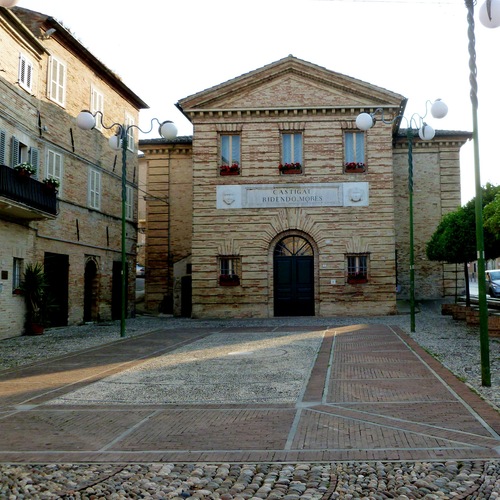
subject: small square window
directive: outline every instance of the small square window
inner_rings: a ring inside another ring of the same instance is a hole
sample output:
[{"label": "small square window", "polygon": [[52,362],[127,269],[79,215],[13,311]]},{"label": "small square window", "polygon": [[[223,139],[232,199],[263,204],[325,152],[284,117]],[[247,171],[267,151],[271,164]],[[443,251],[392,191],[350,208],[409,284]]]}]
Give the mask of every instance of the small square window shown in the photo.
[{"label": "small square window", "polygon": [[219,286],[236,286],[240,285],[240,274],[239,270],[240,266],[240,259],[237,257],[219,257]]},{"label": "small square window", "polygon": [[364,254],[358,254],[354,255],[347,255],[347,282],[353,284],[362,283],[366,283],[368,280],[368,255]]}]

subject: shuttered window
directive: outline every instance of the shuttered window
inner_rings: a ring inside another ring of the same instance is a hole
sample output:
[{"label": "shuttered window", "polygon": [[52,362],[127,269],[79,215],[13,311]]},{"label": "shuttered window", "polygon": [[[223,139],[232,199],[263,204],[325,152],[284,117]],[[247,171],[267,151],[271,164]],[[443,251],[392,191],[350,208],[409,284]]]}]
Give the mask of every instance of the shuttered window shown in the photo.
[{"label": "shuttered window", "polygon": [[89,180],[88,201],[89,207],[100,211],[101,205],[101,174],[98,170],[90,169],[89,174]]},{"label": "shuttered window", "polygon": [[6,163],[6,133],[4,130],[0,130],[0,165],[5,165]]},{"label": "shuttered window", "polygon": [[47,159],[46,178],[53,178],[59,180],[59,186],[58,190],[60,195],[62,189],[63,171],[63,159],[62,155],[54,151],[49,150],[47,155]]},{"label": "shuttered window", "polygon": [[33,71],[33,64],[22,54],[20,54],[19,59],[19,72],[18,79],[20,87],[30,92],[32,91]]},{"label": "shuttered window", "polygon": [[50,63],[49,90],[49,98],[53,101],[63,106],[65,105],[65,98],[66,76],[66,66],[60,61],[53,57],[52,56]]}]

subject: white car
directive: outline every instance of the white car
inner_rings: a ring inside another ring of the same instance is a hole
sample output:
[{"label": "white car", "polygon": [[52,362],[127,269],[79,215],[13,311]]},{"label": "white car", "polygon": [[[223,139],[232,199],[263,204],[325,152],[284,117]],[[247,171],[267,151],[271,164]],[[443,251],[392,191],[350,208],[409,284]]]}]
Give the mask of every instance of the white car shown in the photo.
[{"label": "white car", "polygon": [[493,298],[500,298],[500,269],[486,270],[486,281],[487,293]]}]

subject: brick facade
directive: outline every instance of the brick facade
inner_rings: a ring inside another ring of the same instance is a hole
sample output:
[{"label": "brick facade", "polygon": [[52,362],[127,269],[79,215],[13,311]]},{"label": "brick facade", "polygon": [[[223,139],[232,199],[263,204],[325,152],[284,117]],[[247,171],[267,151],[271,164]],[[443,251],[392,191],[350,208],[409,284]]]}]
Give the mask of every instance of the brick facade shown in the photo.
[{"label": "brick facade", "polygon": [[[115,318],[120,285],[116,277],[121,260],[121,211],[122,189],[121,152],[116,153],[108,145],[108,138],[115,133],[116,128],[87,131],[81,130],[76,126],[76,117],[82,109],[91,109],[91,93],[93,88],[103,96],[104,125],[123,124],[128,116],[137,124],[139,109],[147,106],[124,83],[92,55],[60,24],[51,17],[20,8],[0,9],[0,25],[4,72],[0,76],[0,128],[6,135],[4,164],[11,168],[12,137],[16,137],[25,147],[27,154],[34,150],[39,151],[38,181],[49,175],[49,155],[55,154],[61,161],[61,184],[58,195],[58,208],[56,217],[36,213],[20,218],[9,212],[9,202],[0,193],[0,258],[2,274],[0,297],[0,338],[23,334],[24,303],[21,297],[12,293],[13,258],[17,256],[26,263],[39,261],[52,273],[52,291],[57,297],[59,311],[52,321],[56,326]],[[134,311],[137,208],[137,152],[135,144],[127,159],[127,184],[132,190],[133,217],[126,222],[126,246],[128,266],[128,316]],[[55,102],[50,95],[50,74],[54,58],[65,67],[64,102]],[[18,85],[19,55],[25,55],[32,64],[32,89],[28,91]],[[89,177],[92,169],[101,176],[100,207],[92,208],[89,204]],[[55,31],[48,39],[40,35],[53,27]]]},{"label": "brick facade", "polygon": [[[279,61],[179,101],[178,106],[193,123],[195,132],[192,141],[192,205],[183,207],[181,226],[192,227],[192,241],[185,237],[182,258],[190,254],[192,274],[184,282],[192,287],[190,310],[192,317],[271,317],[277,314],[277,299],[283,288],[283,278],[278,271],[280,246],[287,237],[294,236],[308,248],[313,262],[307,284],[314,303],[310,313],[318,316],[392,314],[396,313],[396,298],[408,296],[408,154],[406,138],[396,127],[379,123],[364,135],[366,170],[361,173],[347,173],[345,169],[345,132],[358,132],[354,121],[360,112],[383,108],[385,120],[389,120],[404,111],[406,100],[403,96],[289,56]],[[449,268],[425,260],[425,245],[443,215],[460,205],[459,150],[471,134],[440,132],[432,143],[424,143],[417,137],[414,142],[414,192],[416,276],[419,298],[435,298],[449,293]],[[175,237],[167,210],[149,202],[147,207],[148,227],[167,238],[163,243],[151,233],[147,233],[147,255],[170,255],[176,261],[175,254],[166,247],[183,238]],[[299,132],[303,138],[302,169],[300,175],[284,175],[277,169],[282,160],[282,134]],[[225,134],[237,134],[241,141],[240,174],[231,176],[220,176],[221,138]],[[162,177],[156,177],[162,154],[160,146],[144,151],[148,166],[148,191],[166,194],[170,186],[164,159]],[[174,283],[157,277],[151,268],[148,276],[155,284],[155,290],[146,290],[146,303],[155,306],[161,297],[173,295]],[[368,278],[366,283],[353,283],[348,279],[347,258],[362,255],[368,258]],[[221,259],[234,261],[237,268],[237,286],[221,286]],[[169,176],[181,169],[187,181],[189,158],[168,161]],[[338,200],[330,203],[308,203],[331,191],[341,193]],[[179,196],[187,200],[188,183],[180,190],[168,191],[171,206]],[[252,205],[252,195],[266,189],[273,194]],[[161,267],[164,273],[172,267],[165,259]],[[180,309],[175,305],[181,294],[174,295],[174,313]],[[300,284],[296,279],[294,293],[300,294]],[[298,312],[291,307],[287,312],[292,315]],[[275,201],[282,201],[282,206],[272,206]]]}]

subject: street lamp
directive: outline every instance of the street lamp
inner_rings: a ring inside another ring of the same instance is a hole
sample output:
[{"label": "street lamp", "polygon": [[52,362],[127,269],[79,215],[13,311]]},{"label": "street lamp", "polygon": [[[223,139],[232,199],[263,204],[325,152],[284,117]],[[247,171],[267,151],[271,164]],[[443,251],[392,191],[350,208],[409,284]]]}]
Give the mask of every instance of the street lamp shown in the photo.
[{"label": "street lamp", "polygon": [[[413,153],[414,125],[418,130],[418,134],[421,140],[427,141],[433,139],[435,135],[435,130],[424,121],[427,114],[427,106],[429,100],[426,104],[426,111],[423,117],[414,113],[409,120],[401,114],[390,120],[385,120],[383,114],[383,108],[378,108],[372,113],[362,113],[357,116],[356,121],[356,126],[363,131],[367,131],[376,124],[375,115],[381,111],[381,121],[386,124],[392,124],[403,119],[407,122],[408,162],[409,219],[410,240],[409,244],[410,248],[410,302],[411,324],[411,332],[415,332],[415,282],[414,259],[414,234],[413,211]],[[438,99],[431,106],[431,113],[434,118],[440,119],[446,116],[448,111],[448,107],[442,100]]]},{"label": "street lamp", "polygon": [[[478,123],[477,110],[478,106],[477,89],[477,73],[474,28],[474,10],[475,0],[464,0],[467,9],[469,62],[470,74],[469,78],[470,84],[470,97],[472,106],[475,184],[475,193],[476,244],[477,256],[478,284],[478,293],[480,324],[480,341],[482,386],[491,387],[489,348],[488,317],[488,310],[486,294],[485,260],[482,203],[482,190],[480,176],[480,166],[478,136]],[[500,26],[500,0],[487,0],[480,8],[479,15],[481,23],[488,28],[494,28]]]},{"label": "street lamp", "polygon": [[127,282],[125,273],[127,260],[126,259],[126,210],[127,192],[126,194],[127,167],[126,158],[128,146],[128,135],[130,130],[134,128],[146,134],[152,131],[154,121],[159,124],[158,132],[165,140],[172,140],[176,138],[177,134],[177,129],[174,123],[170,121],[161,122],[155,118],[151,119],[151,128],[146,132],[136,125],[125,125],[116,123],[106,126],[103,121],[103,114],[99,111],[93,114],[89,111],[83,110],[77,117],[76,121],[79,128],[83,130],[90,130],[94,128],[96,124],[96,116],[99,115],[100,122],[104,128],[108,130],[116,127],[117,131],[115,135],[111,136],[108,141],[111,148],[115,150],[122,150],[122,189],[121,212],[121,313],[120,336],[125,337],[126,302],[127,294],[126,286]]}]

